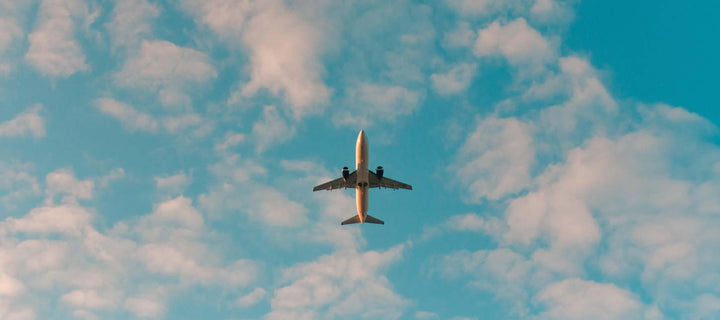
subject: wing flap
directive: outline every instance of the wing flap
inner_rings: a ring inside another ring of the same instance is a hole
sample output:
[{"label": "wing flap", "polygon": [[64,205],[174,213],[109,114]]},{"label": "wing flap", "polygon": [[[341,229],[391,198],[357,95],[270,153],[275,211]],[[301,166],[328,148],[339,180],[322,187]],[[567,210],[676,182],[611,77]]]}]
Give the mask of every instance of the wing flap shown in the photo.
[{"label": "wing flap", "polygon": [[312,191],[329,190],[347,188],[354,188],[357,180],[357,174],[354,170],[348,177],[347,179],[339,178],[319,185],[314,187]]},{"label": "wing flap", "polygon": [[386,177],[379,178],[373,171],[369,170],[369,188],[378,188],[403,189],[412,190],[412,186]]}]

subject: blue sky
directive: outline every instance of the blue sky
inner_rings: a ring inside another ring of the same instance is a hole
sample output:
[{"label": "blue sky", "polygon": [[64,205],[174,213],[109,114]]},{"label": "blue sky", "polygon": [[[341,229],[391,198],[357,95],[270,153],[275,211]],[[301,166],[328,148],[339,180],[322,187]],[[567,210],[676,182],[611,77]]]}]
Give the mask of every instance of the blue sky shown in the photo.
[{"label": "blue sky", "polygon": [[[296,1],[0,0],[0,287],[0,319],[714,319],[720,314],[720,264],[717,247],[720,215],[720,152],[713,84],[718,70],[714,10],[670,1],[652,2],[529,0],[451,0],[425,3],[408,1]],[[371,167],[383,165],[387,176],[414,185],[414,191],[371,190],[369,213],[386,221],[386,226],[338,224],[355,213],[354,191],[310,192],[313,185],[338,177],[343,166],[353,167],[355,140],[360,129],[367,130]]]}]

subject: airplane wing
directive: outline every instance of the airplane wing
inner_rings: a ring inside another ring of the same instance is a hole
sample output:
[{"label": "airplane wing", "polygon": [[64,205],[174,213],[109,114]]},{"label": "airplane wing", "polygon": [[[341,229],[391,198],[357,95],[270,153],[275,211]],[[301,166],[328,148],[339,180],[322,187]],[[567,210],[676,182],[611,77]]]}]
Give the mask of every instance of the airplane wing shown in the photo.
[{"label": "airplane wing", "polygon": [[379,178],[373,171],[369,170],[369,187],[371,188],[382,187],[380,188],[401,189],[405,189],[412,190],[412,186],[392,179],[385,177]]},{"label": "airplane wing", "polygon": [[319,185],[314,187],[313,191],[338,189],[345,188],[354,188],[357,180],[357,174],[354,170],[348,177],[347,179],[339,178]]}]

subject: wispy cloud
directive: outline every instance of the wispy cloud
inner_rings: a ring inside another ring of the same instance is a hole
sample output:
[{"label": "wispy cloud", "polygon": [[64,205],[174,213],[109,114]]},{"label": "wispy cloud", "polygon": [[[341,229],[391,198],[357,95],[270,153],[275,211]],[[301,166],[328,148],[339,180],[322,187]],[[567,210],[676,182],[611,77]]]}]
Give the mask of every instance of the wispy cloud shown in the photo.
[{"label": "wispy cloud", "polygon": [[29,36],[30,46],[25,56],[26,60],[39,71],[43,74],[50,77],[67,77],[76,73],[90,70],[90,66],[85,62],[86,57],[80,44],[76,38],[77,25],[83,25],[92,21],[96,16],[91,14],[83,1],[79,0],[41,0],[35,29]]},{"label": "wispy cloud", "polygon": [[0,123],[0,137],[17,137],[19,136],[32,135],[35,139],[45,137],[46,131],[44,118],[39,114],[43,109],[42,105],[37,104],[28,108],[23,112],[17,115],[13,118],[4,122]]}]

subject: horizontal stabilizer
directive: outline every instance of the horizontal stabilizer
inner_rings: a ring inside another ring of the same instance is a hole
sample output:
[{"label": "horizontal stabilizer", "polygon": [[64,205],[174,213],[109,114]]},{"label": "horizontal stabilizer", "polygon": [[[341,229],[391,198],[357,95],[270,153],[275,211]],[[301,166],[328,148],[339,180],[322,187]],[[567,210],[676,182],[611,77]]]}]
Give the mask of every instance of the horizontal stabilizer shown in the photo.
[{"label": "horizontal stabilizer", "polygon": [[[360,217],[357,215],[354,216],[342,222],[341,221],[341,225],[352,224],[360,223]],[[365,222],[364,220],[365,223],[382,224],[384,225],[384,221],[381,220],[376,218],[369,215],[366,215]]]},{"label": "horizontal stabilizer", "polygon": [[357,215],[354,216],[342,222],[341,221],[341,225],[352,224],[360,223],[361,222],[359,216]]},{"label": "horizontal stabilizer", "polygon": [[379,224],[383,224],[384,226],[384,221],[381,220],[376,218],[369,215],[367,215],[365,219],[365,222],[368,223]]}]

